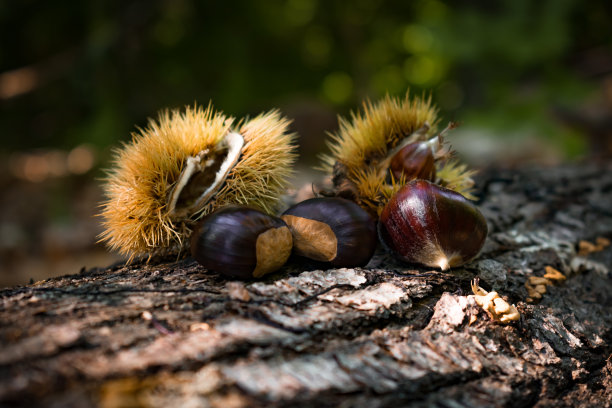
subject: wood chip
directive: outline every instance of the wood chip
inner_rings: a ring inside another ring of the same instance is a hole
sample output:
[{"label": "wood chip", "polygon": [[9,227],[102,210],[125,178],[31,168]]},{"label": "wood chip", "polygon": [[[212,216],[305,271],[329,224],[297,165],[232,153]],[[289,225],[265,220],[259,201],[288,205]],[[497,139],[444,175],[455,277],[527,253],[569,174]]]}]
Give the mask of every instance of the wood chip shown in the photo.
[{"label": "wood chip", "polygon": [[529,284],[535,287],[535,286],[540,285],[549,285],[551,282],[547,279],[543,277],[533,276],[532,276],[528,278],[528,280]]},{"label": "wood chip", "polygon": [[189,330],[193,332],[193,331],[208,330],[210,329],[210,325],[207,323],[194,323],[189,326]]},{"label": "wood chip", "polygon": [[593,252],[597,252],[598,250],[597,246],[588,241],[584,240],[580,240],[578,246],[578,255],[580,256],[584,256],[589,254]]},{"label": "wood chip", "polygon": [[544,276],[544,278],[558,282],[561,282],[566,280],[566,276],[561,273],[561,272],[550,266],[546,266],[545,268],[546,272]]},{"label": "wood chip", "polygon": [[596,240],[596,245],[599,250],[602,250],[610,245],[610,240],[604,237],[597,237]]},{"label": "wood chip", "polygon": [[[487,312],[492,320],[502,323],[508,323],[520,319],[520,314],[514,305],[510,305],[506,300],[500,297],[498,293],[494,291],[488,292],[479,286],[474,282],[471,283],[473,294],[472,296],[477,304]],[[476,320],[475,318],[470,320],[470,325]]]}]

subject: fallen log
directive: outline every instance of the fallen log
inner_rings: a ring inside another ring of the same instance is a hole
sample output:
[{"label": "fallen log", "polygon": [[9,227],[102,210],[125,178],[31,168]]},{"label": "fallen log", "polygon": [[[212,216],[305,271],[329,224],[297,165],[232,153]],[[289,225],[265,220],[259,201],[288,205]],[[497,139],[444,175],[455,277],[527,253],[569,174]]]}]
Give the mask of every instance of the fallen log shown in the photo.
[{"label": "fallen log", "polygon": [[[0,406],[90,406],[113,407],[144,406],[218,407],[261,406],[441,406],[445,407],[548,406],[606,407],[612,399],[612,249],[605,242],[612,237],[612,166],[595,164],[520,170],[488,170],[478,180],[481,209],[491,227],[483,252],[474,262],[446,273],[400,263],[381,249],[365,268],[335,269],[294,259],[279,272],[262,281],[246,282],[230,281],[203,269],[190,259],[156,261],[83,270],[79,273],[0,291]],[[475,303],[470,286],[475,276],[483,288],[496,291],[521,312],[520,320],[508,326],[495,321]],[[545,274],[548,266],[562,273],[566,280],[551,281],[541,299],[531,299],[526,283]]]}]

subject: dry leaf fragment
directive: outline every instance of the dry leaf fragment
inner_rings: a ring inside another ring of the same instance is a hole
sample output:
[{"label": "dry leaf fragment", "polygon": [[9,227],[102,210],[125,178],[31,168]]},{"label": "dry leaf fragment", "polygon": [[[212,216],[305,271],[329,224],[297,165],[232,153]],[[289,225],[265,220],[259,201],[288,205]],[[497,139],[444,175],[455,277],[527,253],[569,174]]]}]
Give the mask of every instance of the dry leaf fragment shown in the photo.
[{"label": "dry leaf fragment", "polygon": [[539,284],[534,287],[535,291],[543,295],[544,294],[546,293],[546,285],[544,284]]},{"label": "dry leaf fragment", "polygon": [[594,244],[588,241],[584,240],[579,241],[578,246],[578,256],[585,256],[591,253],[601,251],[610,245],[610,240],[604,237],[597,237]]},{"label": "dry leaf fragment", "polygon": [[[478,286],[474,280],[472,284],[473,297],[476,303],[488,313],[492,320],[502,323],[508,323],[520,319],[520,314],[514,305],[510,305],[507,301],[500,297],[498,293],[494,291],[489,292]],[[470,321],[471,325],[475,319],[474,319]]]},{"label": "dry leaf fragment", "polygon": [[566,276],[561,273],[561,272],[550,266],[546,266],[545,268],[546,272],[544,276],[544,278],[555,281],[559,282],[564,281],[566,280]]},{"label": "dry leaf fragment", "polygon": [[556,269],[550,266],[546,266],[545,269],[546,272],[543,277],[535,276],[529,276],[524,285],[528,293],[527,303],[531,303],[542,298],[542,295],[546,293],[547,287],[554,283],[566,281],[566,276]]},{"label": "dry leaf fragment", "polygon": [[603,250],[603,249],[611,244],[610,240],[604,237],[597,237],[596,240],[596,245],[599,250]]},{"label": "dry leaf fragment", "polygon": [[499,315],[500,314],[505,314],[509,312],[511,307],[508,303],[501,298],[497,298],[493,299],[495,313]]},{"label": "dry leaf fragment", "polygon": [[528,294],[527,302],[532,303],[536,300],[538,300],[542,298],[542,294],[535,289],[535,285],[531,284],[530,279],[528,279],[525,283],[524,285],[527,290]]},{"label": "dry leaf fragment", "polygon": [[584,240],[580,240],[578,244],[578,255],[580,256],[584,256],[597,251],[597,246],[588,241]]},{"label": "dry leaf fragment", "polygon": [[534,276],[530,276],[528,279],[529,284],[533,286],[542,285],[549,285],[551,282],[547,279],[543,277]]},{"label": "dry leaf fragment", "polygon": [[194,323],[189,326],[189,330],[193,332],[194,331],[203,331],[208,330],[210,329],[210,325],[207,323],[200,322],[198,323]]}]

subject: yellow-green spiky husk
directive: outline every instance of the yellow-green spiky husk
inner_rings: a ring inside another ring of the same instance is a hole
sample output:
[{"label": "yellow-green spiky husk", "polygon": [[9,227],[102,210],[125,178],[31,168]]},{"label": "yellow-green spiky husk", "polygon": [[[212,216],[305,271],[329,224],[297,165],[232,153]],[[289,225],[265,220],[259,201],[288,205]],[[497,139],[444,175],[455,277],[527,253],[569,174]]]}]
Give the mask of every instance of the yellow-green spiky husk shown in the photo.
[{"label": "yellow-green spiky husk", "polygon": [[[264,114],[240,124],[238,129],[233,129],[234,119],[214,110],[211,106],[205,109],[196,105],[181,111],[163,111],[156,120],[150,120],[147,127],[132,135],[132,141],[116,151],[112,167],[109,171],[104,187],[106,201],[102,204],[103,232],[100,237],[110,248],[130,257],[155,254],[180,252],[186,247],[192,227],[196,219],[226,204],[242,204],[257,207],[270,213],[275,210],[287,186],[293,162],[296,158],[293,135],[288,133],[289,121],[275,111]],[[212,148],[231,130],[241,133],[245,141],[240,158],[213,199],[197,212],[181,219],[169,217],[168,197],[181,174],[187,158],[207,149]]]},{"label": "yellow-green spiky husk", "polygon": [[[332,175],[335,189],[346,189],[348,185],[353,190],[351,194],[357,203],[374,215],[378,215],[391,196],[410,180],[403,179],[395,181],[388,170],[389,153],[398,145],[418,141],[424,141],[433,137],[437,121],[437,110],[429,98],[410,97],[408,92],[404,98],[396,98],[388,96],[375,103],[368,101],[364,103],[362,112],[352,113],[350,120],[339,118],[339,131],[332,135],[328,145],[331,153],[322,157],[322,169]],[[453,189],[471,198],[470,192],[473,184],[471,177],[474,173],[447,155],[436,159],[436,167],[438,176],[437,183]]]}]

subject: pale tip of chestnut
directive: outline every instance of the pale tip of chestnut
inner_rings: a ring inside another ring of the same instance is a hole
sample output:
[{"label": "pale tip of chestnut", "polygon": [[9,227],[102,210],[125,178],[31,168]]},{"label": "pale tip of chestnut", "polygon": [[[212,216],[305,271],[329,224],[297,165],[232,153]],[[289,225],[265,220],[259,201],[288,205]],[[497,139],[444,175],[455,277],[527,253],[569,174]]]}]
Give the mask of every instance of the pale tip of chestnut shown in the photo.
[{"label": "pale tip of chestnut", "polygon": [[450,264],[447,258],[445,257],[443,257],[438,260],[438,267],[443,271],[450,269]]}]

